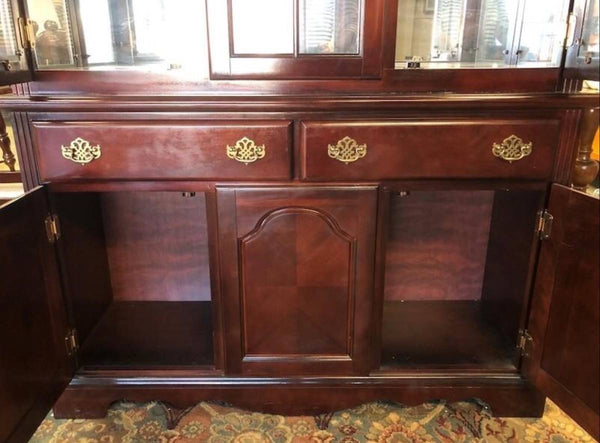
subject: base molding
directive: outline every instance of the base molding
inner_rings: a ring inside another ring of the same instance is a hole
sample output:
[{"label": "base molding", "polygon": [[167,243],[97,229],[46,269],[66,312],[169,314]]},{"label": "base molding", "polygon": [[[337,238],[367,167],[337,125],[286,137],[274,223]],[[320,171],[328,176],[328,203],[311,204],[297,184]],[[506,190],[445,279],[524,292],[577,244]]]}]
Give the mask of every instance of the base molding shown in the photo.
[{"label": "base molding", "polygon": [[488,404],[495,416],[540,417],[544,412],[545,396],[520,377],[440,378],[347,377],[319,379],[203,378],[122,378],[76,377],[67,388],[54,406],[55,418],[103,418],[112,403],[122,400],[137,402],[160,401],[165,402],[179,409],[190,407],[202,401],[217,401],[253,411],[286,415],[312,415],[344,409],[375,401],[394,401],[411,407],[429,401],[442,399],[450,402],[473,399],[478,399]]}]

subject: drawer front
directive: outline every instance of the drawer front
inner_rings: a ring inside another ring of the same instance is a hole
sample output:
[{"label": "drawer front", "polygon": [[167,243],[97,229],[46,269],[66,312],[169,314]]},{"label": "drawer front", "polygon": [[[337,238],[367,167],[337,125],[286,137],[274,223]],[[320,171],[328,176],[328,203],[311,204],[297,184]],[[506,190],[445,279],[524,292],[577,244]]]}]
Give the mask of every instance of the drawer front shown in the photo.
[{"label": "drawer front", "polygon": [[394,121],[372,122],[360,121],[316,122],[303,122],[301,129],[301,177],[307,180],[384,180],[419,178],[512,178],[547,179],[552,173],[559,132],[559,120],[449,120],[432,121]]},{"label": "drawer front", "polygon": [[204,179],[208,180],[245,179],[261,180],[288,179],[291,174],[290,146],[291,140],[291,123],[287,121],[264,121],[208,122],[204,121],[100,122],[87,121],[83,122],[32,122],[41,177],[43,181],[81,179],[180,179]]}]

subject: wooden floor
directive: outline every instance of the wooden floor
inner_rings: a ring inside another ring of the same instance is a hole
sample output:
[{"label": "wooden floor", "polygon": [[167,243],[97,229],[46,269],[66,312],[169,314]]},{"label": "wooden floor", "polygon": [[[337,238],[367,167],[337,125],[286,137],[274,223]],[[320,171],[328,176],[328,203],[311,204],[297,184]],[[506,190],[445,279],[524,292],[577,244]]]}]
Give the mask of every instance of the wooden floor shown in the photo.
[{"label": "wooden floor", "polygon": [[481,303],[477,301],[388,301],[384,303],[383,328],[382,365],[388,367],[416,367],[492,369],[503,371],[515,371],[513,360],[515,353],[515,344],[502,335],[495,327],[484,319],[481,313]]},{"label": "wooden floor", "polygon": [[111,304],[82,347],[80,354],[80,362],[84,369],[93,369],[100,366],[118,369],[125,368],[147,368],[182,366],[205,366],[213,364],[213,344],[211,302],[115,302]]}]

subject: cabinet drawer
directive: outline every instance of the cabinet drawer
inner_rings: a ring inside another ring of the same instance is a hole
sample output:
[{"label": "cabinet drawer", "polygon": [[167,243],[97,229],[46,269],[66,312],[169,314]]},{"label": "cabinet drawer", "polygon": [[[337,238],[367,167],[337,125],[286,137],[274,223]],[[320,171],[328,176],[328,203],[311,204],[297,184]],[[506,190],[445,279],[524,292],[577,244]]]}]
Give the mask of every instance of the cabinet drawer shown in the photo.
[{"label": "cabinet drawer", "polygon": [[187,121],[145,121],[111,122],[79,121],[75,122],[33,122],[32,126],[36,143],[40,174],[43,181],[79,179],[206,179],[214,180],[239,179],[271,180],[289,178],[291,169],[290,159],[291,125],[289,121],[231,121],[227,122]]},{"label": "cabinet drawer", "polygon": [[506,119],[490,120],[448,120],[431,121],[389,121],[369,122],[365,121],[303,122],[301,129],[301,177],[308,180],[374,180],[420,178],[513,178],[544,179],[549,177],[552,172],[559,131],[559,120],[512,120]]}]

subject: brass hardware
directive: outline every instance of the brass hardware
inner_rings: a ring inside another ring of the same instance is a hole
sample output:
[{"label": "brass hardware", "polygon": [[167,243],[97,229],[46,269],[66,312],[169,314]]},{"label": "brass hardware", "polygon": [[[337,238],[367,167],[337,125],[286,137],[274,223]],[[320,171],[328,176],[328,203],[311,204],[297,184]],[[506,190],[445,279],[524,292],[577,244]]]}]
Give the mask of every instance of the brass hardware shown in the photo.
[{"label": "brass hardware", "polygon": [[338,141],[336,145],[328,145],[328,156],[347,164],[358,160],[366,156],[367,152],[367,145],[363,144],[359,145],[353,138],[347,136]]},{"label": "brass hardware", "polygon": [[517,349],[519,350],[522,357],[529,357],[530,348],[533,343],[533,339],[527,330],[520,329],[518,334],[517,345]]},{"label": "brass hardware", "polygon": [[552,229],[553,220],[553,216],[547,210],[539,211],[538,217],[538,221],[536,230],[540,239],[543,240],[550,238]]},{"label": "brass hardware", "polygon": [[265,157],[265,145],[258,145],[252,140],[244,136],[242,139],[238,140],[234,146],[227,145],[226,151],[227,157],[243,163],[247,165],[248,164],[256,161]]},{"label": "brass hardware", "polygon": [[1,60],[0,59],[0,63],[2,66],[4,71],[11,71],[12,69],[12,65],[10,61],[11,60],[5,59]]},{"label": "brass hardware", "polygon": [[397,195],[402,198],[405,197],[409,196],[410,195],[410,191],[398,191]]},{"label": "brass hardware", "polygon": [[60,239],[61,235],[60,224],[58,216],[53,214],[49,214],[45,220],[45,227],[48,240],[50,243],[54,243]]},{"label": "brass hardware", "polygon": [[65,343],[67,350],[68,355],[70,356],[76,353],[79,347],[78,342],[76,329],[70,329],[65,337]]},{"label": "brass hardware", "polygon": [[493,155],[509,162],[519,160],[531,154],[533,145],[532,142],[524,143],[523,140],[515,135],[513,135],[503,140],[502,144],[493,143],[493,150],[492,148]]},{"label": "brass hardware", "polygon": [[21,17],[19,17],[18,20],[22,45],[25,48],[34,49],[36,40],[35,37],[35,32],[32,20]]},{"label": "brass hardware", "polygon": [[79,137],[72,141],[68,147],[61,145],[62,155],[64,158],[83,165],[101,157],[101,149],[100,145],[93,146],[87,141]]},{"label": "brass hardware", "polygon": [[185,198],[192,198],[196,196],[196,193],[194,192],[183,192],[182,195]]}]

